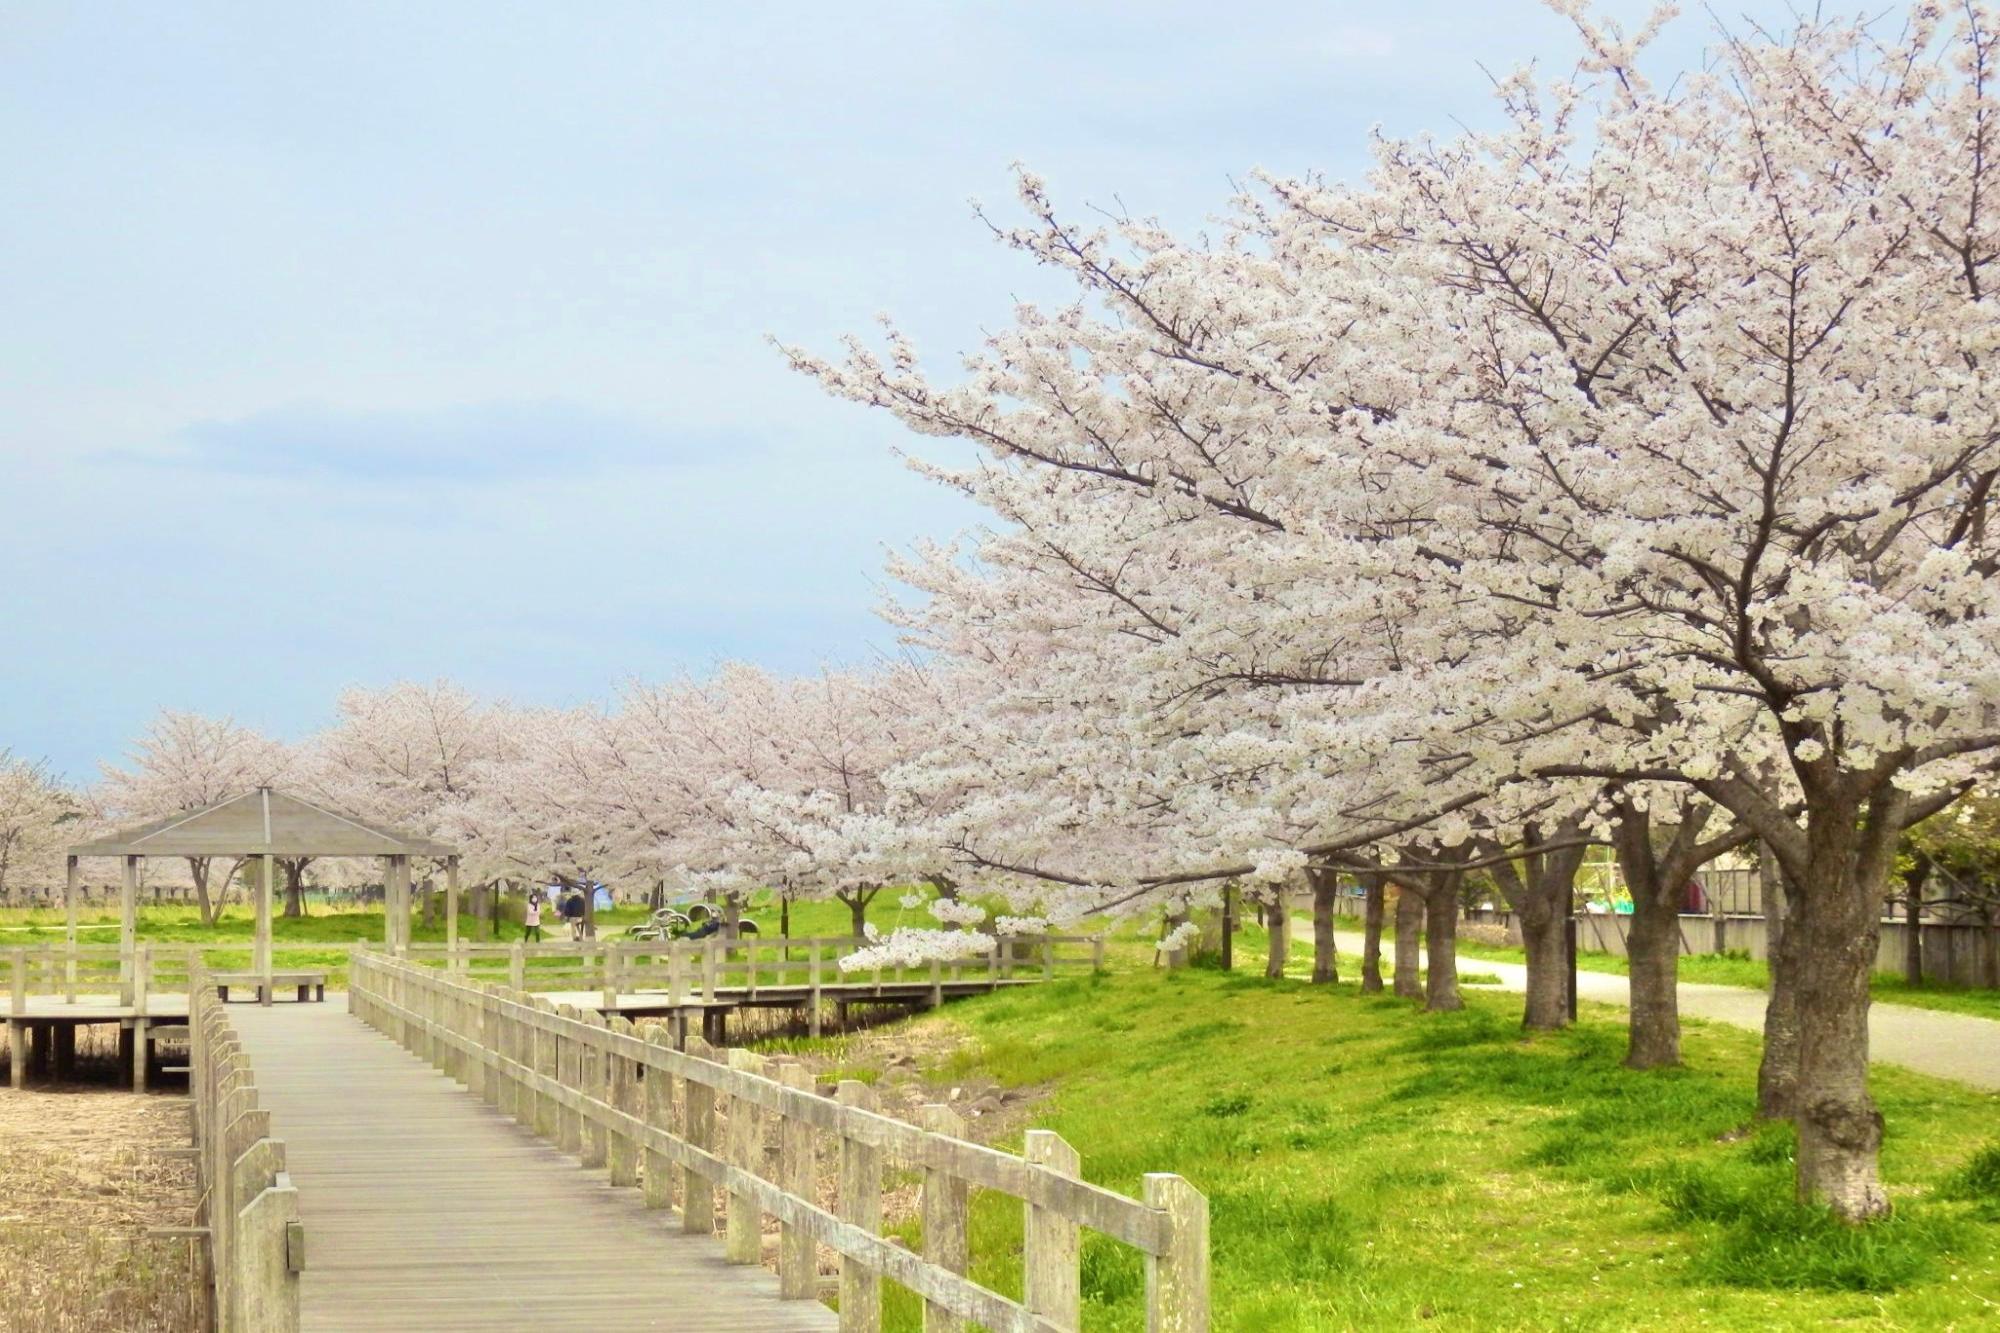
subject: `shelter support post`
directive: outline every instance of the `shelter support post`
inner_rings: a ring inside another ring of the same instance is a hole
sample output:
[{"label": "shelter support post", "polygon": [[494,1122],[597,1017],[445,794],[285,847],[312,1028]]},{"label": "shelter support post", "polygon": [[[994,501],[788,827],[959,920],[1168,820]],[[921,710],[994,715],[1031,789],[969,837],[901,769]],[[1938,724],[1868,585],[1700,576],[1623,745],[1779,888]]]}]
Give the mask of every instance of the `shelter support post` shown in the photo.
[{"label": "shelter support post", "polygon": [[66,858],[66,875],[64,900],[67,952],[65,975],[65,997],[68,1002],[76,1000],[77,967],[79,866],[77,856],[71,855]]},{"label": "shelter support post", "polygon": [[134,956],[136,944],[136,910],[140,856],[128,855],[123,858],[120,898],[120,986],[121,1004],[131,1005],[134,987]]},{"label": "shelter support post", "polygon": [[272,999],[272,904],[275,881],[275,856],[268,852],[261,855],[261,871],[256,899],[254,957],[253,968],[257,975],[259,1003],[270,1004]]},{"label": "shelter support post", "polygon": [[460,875],[460,859],[456,854],[446,858],[446,937],[448,970],[455,972],[459,970],[460,964],[457,951],[459,923]]}]

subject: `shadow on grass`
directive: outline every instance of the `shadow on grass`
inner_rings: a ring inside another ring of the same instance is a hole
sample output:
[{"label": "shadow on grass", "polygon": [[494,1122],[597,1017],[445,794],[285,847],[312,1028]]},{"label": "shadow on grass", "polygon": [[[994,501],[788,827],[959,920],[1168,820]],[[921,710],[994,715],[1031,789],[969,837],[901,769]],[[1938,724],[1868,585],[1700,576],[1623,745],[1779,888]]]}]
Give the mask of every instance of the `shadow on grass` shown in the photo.
[{"label": "shadow on grass", "polygon": [[1471,1011],[1443,1016],[1397,1044],[1397,1051],[1416,1058],[1421,1070],[1384,1093],[1383,1108],[1466,1096],[1536,1108],[1543,1116],[1525,1117],[1535,1141],[1515,1166],[1659,1201],[1667,1222],[1690,1233],[1695,1243],[1688,1275],[1698,1281],[1777,1290],[1888,1292],[1936,1275],[1939,1260],[1964,1245],[1969,1217],[2000,1221],[2000,1143],[1977,1155],[1937,1197],[1972,1202],[1974,1209],[1943,1208],[1927,1200],[1901,1203],[1892,1217],[1864,1226],[1849,1226],[1824,1207],[1800,1204],[1794,1198],[1795,1133],[1789,1124],[1763,1124],[1744,1131],[1755,1115],[1754,1098],[1742,1084],[1696,1066],[1641,1072],[1622,1067],[1623,1035],[1610,1027],[1587,1025],[1556,1036],[1529,1039],[1499,1015]]}]

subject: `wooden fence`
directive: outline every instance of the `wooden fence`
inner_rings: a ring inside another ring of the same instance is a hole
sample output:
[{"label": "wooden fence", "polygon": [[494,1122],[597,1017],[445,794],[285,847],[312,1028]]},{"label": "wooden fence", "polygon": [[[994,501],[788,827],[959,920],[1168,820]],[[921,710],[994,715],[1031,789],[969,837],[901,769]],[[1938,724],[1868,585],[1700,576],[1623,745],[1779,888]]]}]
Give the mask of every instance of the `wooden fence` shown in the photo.
[{"label": "wooden fence", "polygon": [[[876,1330],[884,1278],[901,1284],[924,1300],[927,1330],[957,1330],[968,1320],[999,1333],[1064,1333],[1079,1326],[1081,1231],[1088,1229],[1139,1250],[1144,1257],[1149,1331],[1195,1333],[1208,1327],[1208,1219],[1206,1198],[1177,1174],[1146,1175],[1142,1201],[1082,1181],[1076,1151],[1055,1134],[1032,1130],[1023,1157],[964,1141],[962,1121],[947,1106],[926,1107],[921,1128],[875,1113],[873,1090],[858,1081],[842,1081],[835,1097],[818,1096],[804,1067],[740,1050],[719,1053],[697,1038],[677,1052],[657,1025],[642,1032],[627,1020],[563,1006],[509,987],[461,980],[447,972],[371,952],[356,952],[350,975],[350,1010],[523,1125],[594,1166],[607,1167],[613,1187],[638,1187],[651,1208],[678,1208],[683,1232],[723,1232],[730,1262],[759,1263],[764,1219],[779,1223],[778,1282],[787,1299],[818,1296],[817,1246],[838,1255],[840,1324],[844,1330]],[[1023,1298],[1017,1301],[970,1280],[967,1219],[971,1187],[1020,1199],[1025,1222]],[[921,1173],[922,1248],[915,1253],[882,1234],[883,1172],[889,1162]],[[831,1212],[817,1201],[815,1163],[823,1144],[838,1155],[838,1197]]]},{"label": "wooden fence", "polygon": [[999,938],[985,954],[947,963],[933,961],[924,969],[840,971],[839,960],[858,948],[852,937],[707,939],[700,941],[607,941],[403,946],[396,956],[444,969],[468,980],[503,984],[514,990],[597,992],[610,1008],[618,996],[657,990],[668,1005],[725,995],[738,1002],[791,1001],[809,1005],[816,1034],[821,999],[866,1000],[870,992],[925,986],[933,1003],[954,992],[1051,979],[1060,974],[1101,969],[1104,956],[1103,936],[1036,936]]},{"label": "wooden fence", "polygon": [[31,997],[52,997],[75,1003],[82,996],[117,995],[119,1003],[143,1013],[148,994],[186,994],[191,988],[191,975],[199,966],[198,950],[184,945],[154,946],[142,941],[128,954],[116,944],[70,944],[53,942],[0,949],[0,992],[8,996],[8,1013],[26,1014]]},{"label": "wooden fence", "polygon": [[306,1259],[298,1196],[287,1172],[284,1141],[273,1138],[269,1112],[259,1108],[254,1074],[211,983],[198,974],[190,993],[190,1076],[198,1182],[197,1223],[207,1227],[216,1327],[220,1333],[293,1333],[299,1327],[299,1277]]}]

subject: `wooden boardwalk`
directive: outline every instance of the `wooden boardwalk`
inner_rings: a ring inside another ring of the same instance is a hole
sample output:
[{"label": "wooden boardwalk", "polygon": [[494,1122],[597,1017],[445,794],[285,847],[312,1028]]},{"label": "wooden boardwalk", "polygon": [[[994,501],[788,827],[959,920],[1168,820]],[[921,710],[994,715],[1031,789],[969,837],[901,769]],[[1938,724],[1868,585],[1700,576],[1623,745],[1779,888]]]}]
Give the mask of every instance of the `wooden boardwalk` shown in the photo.
[{"label": "wooden boardwalk", "polygon": [[803,1331],[835,1329],[835,1315],[816,1301],[781,1301],[776,1277],[763,1268],[726,1264],[720,1238],[682,1234],[670,1212],[645,1210],[638,1190],[610,1188],[604,1171],[589,1171],[348,1014],[344,995],[319,1005],[230,1006],[230,1017],[254,1067],[259,1096],[285,1146],[307,1239],[301,1287],[302,1328],[309,1330],[558,1330]]}]

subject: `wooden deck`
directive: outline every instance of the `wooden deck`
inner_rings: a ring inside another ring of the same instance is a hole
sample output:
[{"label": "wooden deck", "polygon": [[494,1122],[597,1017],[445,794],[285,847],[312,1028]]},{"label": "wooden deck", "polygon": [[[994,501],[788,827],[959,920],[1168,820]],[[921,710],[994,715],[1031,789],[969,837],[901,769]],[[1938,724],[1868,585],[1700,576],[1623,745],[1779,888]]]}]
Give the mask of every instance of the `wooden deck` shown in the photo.
[{"label": "wooden deck", "polygon": [[781,1301],[776,1277],[762,1268],[726,1264],[720,1237],[683,1235],[666,1211],[647,1211],[637,1190],[610,1188],[605,1172],[585,1169],[348,1014],[344,995],[323,1005],[231,1006],[230,1018],[254,1066],[259,1096],[286,1148],[307,1239],[301,1288],[302,1328],[309,1330],[682,1330],[686,1332],[833,1330],[836,1316],[815,1301]]},{"label": "wooden deck", "polygon": [[189,1015],[188,996],[184,994],[155,994],[147,995],[142,1015],[139,1009],[111,994],[79,994],[73,1001],[54,995],[34,995],[26,998],[24,1006],[18,1014],[10,1008],[0,1009],[0,1017],[17,1017],[40,1023],[104,1023],[130,1020],[139,1015],[157,1022],[185,1023]]}]

